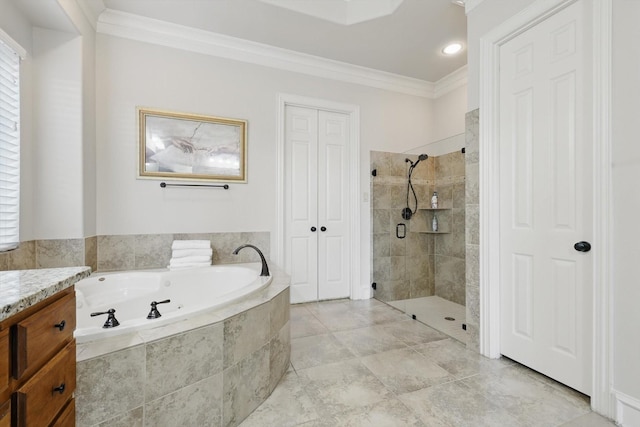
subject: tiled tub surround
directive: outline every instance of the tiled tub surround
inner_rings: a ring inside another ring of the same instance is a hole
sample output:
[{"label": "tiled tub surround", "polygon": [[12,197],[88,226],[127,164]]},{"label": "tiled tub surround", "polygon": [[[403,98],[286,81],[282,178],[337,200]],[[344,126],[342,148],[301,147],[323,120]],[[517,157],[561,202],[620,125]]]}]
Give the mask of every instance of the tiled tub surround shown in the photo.
[{"label": "tiled tub surround", "polygon": [[[373,281],[377,283],[376,298],[385,301],[394,301],[436,295],[459,304],[465,305],[465,155],[459,152],[429,158],[418,165],[414,171],[412,181],[418,200],[418,209],[430,208],[430,201],[433,191],[438,191],[439,207],[448,209],[437,212],[441,230],[447,234],[425,234],[429,229],[432,212],[419,210],[409,222],[401,218],[401,213],[406,204],[407,171],[408,165],[406,158],[416,159],[414,155],[380,152],[371,152],[371,170],[376,169],[377,175],[372,178],[372,215]],[[406,224],[407,234],[406,239],[397,239],[396,234],[396,224]],[[411,194],[409,206],[414,207]]]},{"label": "tiled tub surround", "polygon": [[221,264],[251,262],[260,262],[258,255],[252,251],[243,251],[237,257],[230,253],[241,244],[251,243],[259,247],[268,259],[270,250],[270,232],[231,232],[230,233],[166,234],[122,235],[103,235],[77,239],[58,239],[29,241],[21,242],[20,247],[13,251],[0,253],[0,271],[79,266],[90,266],[93,271],[115,271],[157,268],[164,268],[168,265],[171,255],[171,244],[174,239],[202,239],[211,241],[213,252],[213,264]]},{"label": "tiled tub surround", "polygon": [[13,271],[0,271],[0,322],[34,305],[59,292],[72,286],[80,280],[89,276],[91,270],[86,267],[75,267],[71,268],[63,268]]},{"label": "tiled tub surround", "polygon": [[288,368],[290,359],[289,302],[289,277],[274,266],[270,266],[274,280],[268,287],[242,300],[212,312],[166,326],[79,345],[77,359],[76,423],[79,427],[108,425],[112,427],[161,426],[236,426],[269,396]]}]

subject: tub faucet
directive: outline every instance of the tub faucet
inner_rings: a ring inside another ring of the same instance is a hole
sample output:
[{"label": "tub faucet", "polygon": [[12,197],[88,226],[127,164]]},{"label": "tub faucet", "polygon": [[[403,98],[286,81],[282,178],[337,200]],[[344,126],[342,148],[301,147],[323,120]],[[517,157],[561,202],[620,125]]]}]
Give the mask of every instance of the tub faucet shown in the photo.
[{"label": "tub faucet", "polygon": [[248,247],[252,248],[257,252],[261,259],[262,265],[262,270],[260,276],[269,276],[270,274],[266,260],[263,254],[260,249],[253,245],[249,244],[246,244],[239,247],[233,251],[233,255],[237,255],[242,248]]},{"label": "tub faucet", "polygon": [[151,309],[148,315],[147,314],[147,319],[153,319],[161,317],[161,315],[157,308],[157,305],[160,304],[170,303],[172,301],[169,299],[161,301],[157,302],[158,301],[153,301],[150,303],[151,307]]},{"label": "tub faucet", "polygon": [[116,327],[120,324],[117,319],[116,319],[114,314],[116,310],[112,308],[104,312],[95,312],[90,314],[91,317],[93,317],[106,314],[108,315],[106,320],[103,326],[103,328],[111,328]]}]

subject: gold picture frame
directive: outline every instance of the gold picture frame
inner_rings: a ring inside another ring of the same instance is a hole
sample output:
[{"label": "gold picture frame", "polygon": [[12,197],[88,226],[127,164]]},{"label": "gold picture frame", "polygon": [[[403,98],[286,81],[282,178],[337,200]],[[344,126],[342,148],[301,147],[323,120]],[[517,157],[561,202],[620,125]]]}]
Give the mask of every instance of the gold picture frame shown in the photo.
[{"label": "gold picture frame", "polygon": [[139,147],[139,178],[188,180],[245,183],[247,182],[247,120],[234,119],[194,114],[182,113],[138,107]]}]

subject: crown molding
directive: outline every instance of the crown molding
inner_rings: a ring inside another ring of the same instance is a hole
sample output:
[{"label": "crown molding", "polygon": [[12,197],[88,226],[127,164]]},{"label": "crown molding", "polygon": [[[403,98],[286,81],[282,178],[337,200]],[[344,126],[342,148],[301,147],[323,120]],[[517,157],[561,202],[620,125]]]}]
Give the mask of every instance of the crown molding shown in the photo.
[{"label": "crown molding", "polygon": [[96,16],[94,12],[88,4],[84,1],[76,0],[76,3],[86,18],[87,20],[94,30],[97,30],[98,17]]},{"label": "crown molding", "polygon": [[434,97],[436,99],[454,90],[467,85],[468,81],[468,66],[464,64],[464,66],[454,71],[446,76],[435,82]]},{"label": "crown molding", "polygon": [[107,9],[98,17],[97,32],[104,34],[225,58],[309,75],[317,77],[357,84],[431,99],[435,98],[436,85],[431,82],[345,63],[224,35],[118,11]]},{"label": "crown molding", "polygon": [[466,0],[465,3],[465,13],[468,14],[476,7],[485,0]]}]

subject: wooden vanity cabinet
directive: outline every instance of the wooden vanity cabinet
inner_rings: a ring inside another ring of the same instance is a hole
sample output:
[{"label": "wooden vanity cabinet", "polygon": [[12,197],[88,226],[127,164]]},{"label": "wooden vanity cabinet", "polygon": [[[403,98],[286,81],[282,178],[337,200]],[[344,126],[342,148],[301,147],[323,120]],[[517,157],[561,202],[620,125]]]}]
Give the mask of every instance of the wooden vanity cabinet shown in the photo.
[{"label": "wooden vanity cabinet", "polygon": [[6,372],[6,390],[0,392],[0,427],[46,427],[51,426],[70,427],[75,425],[75,408],[73,397],[76,384],[76,348],[73,336],[76,323],[75,308],[75,290],[71,287],[54,295],[0,323],[0,344],[2,348],[0,364],[0,391],[4,385],[3,379]]}]

